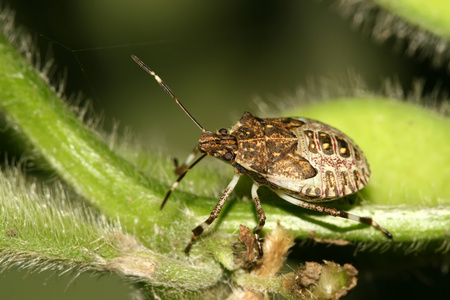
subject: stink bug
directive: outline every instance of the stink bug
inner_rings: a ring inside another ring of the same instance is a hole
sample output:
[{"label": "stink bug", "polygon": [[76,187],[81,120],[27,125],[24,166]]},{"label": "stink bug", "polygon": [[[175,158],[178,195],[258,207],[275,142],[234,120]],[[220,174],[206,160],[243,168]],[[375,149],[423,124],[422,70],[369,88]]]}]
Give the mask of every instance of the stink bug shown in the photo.
[{"label": "stink bug", "polygon": [[[281,198],[295,205],[333,216],[341,217],[370,225],[384,233],[387,238],[391,240],[393,236],[369,217],[361,217],[333,208],[323,206],[316,203],[334,200],[355,193],[366,185],[370,176],[370,169],[365,157],[357,145],[348,137],[338,130],[321,122],[305,118],[259,118],[247,112],[230,130],[221,129],[214,133],[204,129],[184,107],[165,83],[147,66],[133,54],[131,58],[147,72],[154,77],[159,84],[175,101],[189,117],[203,132],[195,149],[182,166],[176,166],[176,172],[179,176],[166,195],[161,205],[161,210],[169,196],[190,169],[207,155],[212,156],[232,165],[235,171],[235,175],[227,187],[207,220],[193,229],[193,236],[184,251],[188,253],[194,241],[218,216],[224,204],[235,187],[241,175],[249,175],[254,181],[251,192],[258,216],[259,223],[253,230],[258,250],[259,256],[263,255],[262,245],[259,236],[266,218],[256,190],[262,185],[269,187]],[[202,155],[192,163],[199,151]]]}]

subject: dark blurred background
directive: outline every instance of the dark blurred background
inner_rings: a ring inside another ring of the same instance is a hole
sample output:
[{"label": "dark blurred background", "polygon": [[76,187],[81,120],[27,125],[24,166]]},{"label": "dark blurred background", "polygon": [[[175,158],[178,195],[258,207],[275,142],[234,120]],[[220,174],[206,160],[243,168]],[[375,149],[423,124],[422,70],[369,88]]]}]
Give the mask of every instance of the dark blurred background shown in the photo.
[{"label": "dark blurred background", "polygon": [[[148,74],[142,70],[131,60],[130,55],[135,54],[157,72],[203,126],[211,130],[233,125],[246,110],[255,111],[254,98],[283,100],[285,96],[293,96],[298,87],[307,87],[308,78],[335,77],[344,76],[350,70],[362,76],[372,90],[379,91],[385,78],[397,80],[408,94],[415,78],[425,79],[425,93],[429,93],[436,84],[442,84],[443,93],[448,92],[450,79],[445,69],[431,67],[428,61],[405,56],[401,51],[394,51],[395,40],[391,39],[380,45],[374,42],[368,35],[353,29],[350,21],[341,17],[331,1],[262,1],[202,1],[42,0],[2,0],[16,15],[16,22],[32,35],[35,48],[39,50],[44,61],[50,58],[54,60],[52,80],[56,83],[65,78],[65,96],[72,97],[78,93],[84,94],[82,102],[91,102],[96,115],[103,115],[103,130],[110,131],[114,121],[120,122],[120,127],[131,127],[145,148],[162,148],[173,156],[184,157],[195,146],[200,132]],[[71,276],[55,277],[48,273],[24,277],[26,272],[7,271],[0,275],[1,298],[10,299],[38,298],[49,299],[123,299],[129,292],[125,284],[117,284],[117,278],[85,279],[87,274],[69,284]],[[389,274],[388,266],[380,277],[373,273],[361,273],[360,284],[349,299],[403,298],[417,295],[418,291],[398,291],[397,287],[414,286],[430,298],[430,292],[438,298],[444,294],[440,290],[449,276],[442,276],[443,266],[438,262],[432,266],[424,263],[424,268],[400,270],[401,276],[384,276]],[[353,258],[351,248],[340,248],[330,253],[346,253],[343,257],[326,257],[344,263],[371,260],[367,257]],[[315,248],[302,249],[306,259],[315,259]],[[405,262],[414,261],[414,257],[405,257]],[[99,291],[104,291],[103,296],[97,296]]]}]

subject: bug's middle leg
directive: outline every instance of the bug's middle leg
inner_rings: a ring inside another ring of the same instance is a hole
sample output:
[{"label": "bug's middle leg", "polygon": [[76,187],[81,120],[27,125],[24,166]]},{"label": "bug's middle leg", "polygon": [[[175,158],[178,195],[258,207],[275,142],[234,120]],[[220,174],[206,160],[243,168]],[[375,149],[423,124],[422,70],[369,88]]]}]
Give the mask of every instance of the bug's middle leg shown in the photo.
[{"label": "bug's middle leg", "polygon": [[252,197],[255,205],[259,221],[259,224],[253,229],[253,233],[255,237],[257,245],[259,256],[259,257],[263,257],[263,253],[262,244],[259,237],[259,234],[265,224],[266,217],[263,210],[260,200],[257,193],[258,185],[254,183],[251,190]]},{"label": "bug's middle leg", "polygon": [[225,203],[228,198],[235,187],[238,181],[240,176],[239,174],[235,174],[232,180],[227,187],[221,197],[219,201],[211,213],[209,218],[204,222],[199,225],[192,230],[193,234],[190,242],[183,252],[188,253],[194,242],[198,236],[202,234],[205,229],[217,218]]}]

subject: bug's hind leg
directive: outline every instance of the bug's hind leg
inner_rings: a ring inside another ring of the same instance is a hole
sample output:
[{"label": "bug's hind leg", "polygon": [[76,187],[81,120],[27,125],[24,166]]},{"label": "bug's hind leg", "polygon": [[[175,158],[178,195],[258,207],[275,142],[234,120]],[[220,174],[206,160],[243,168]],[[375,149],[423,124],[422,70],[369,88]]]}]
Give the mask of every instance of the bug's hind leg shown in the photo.
[{"label": "bug's hind leg", "polygon": [[234,189],[239,179],[240,175],[235,174],[232,180],[227,187],[221,197],[219,201],[211,213],[209,218],[204,222],[199,225],[192,230],[193,234],[190,242],[183,252],[188,253],[194,242],[198,236],[202,234],[205,229],[217,218],[225,203]]},{"label": "bug's hind leg", "polygon": [[263,255],[263,253],[262,244],[259,237],[259,234],[265,224],[266,217],[265,215],[257,193],[257,189],[260,187],[256,184],[253,184],[251,191],[252,196],[256,209],[259,221],[259,224],[253,229],[253,233],[255,237],[259,255],[260,259]]},{"label": "bug's hind leg", "polygon": [[392,234],[382,227],[371,218],[369,217],[360,217],[337,209],[320,205],[313,203],[307,202],[293,197],[288,195],[281,191],[276,191],[279,197],[293,204],[301,207],[319,212],[333,216],[338,217],[349,219],[358,222],[362,223],[367,224],[379,230],[390,240],[394,239],[393,238]]}]

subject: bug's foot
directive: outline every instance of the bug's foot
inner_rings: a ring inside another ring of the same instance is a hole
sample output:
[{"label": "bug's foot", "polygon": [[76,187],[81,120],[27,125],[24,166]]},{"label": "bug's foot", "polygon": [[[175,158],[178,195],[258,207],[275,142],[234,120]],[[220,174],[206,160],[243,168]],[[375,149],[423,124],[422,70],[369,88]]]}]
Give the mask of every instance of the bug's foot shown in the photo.
[{"label": "bug's foot", "polygon": [[375,228],[379,230],[387,237],[389,241],[392,241],[393,239],[393,235],[388,231],[379,225],[379,224],[372,220],[372,221],[371,225]]},{"label": "bug's foot", "polygon": [[177,158],[173,158],[172,160],[174,165],[174,174],[178,176],[180,176],[185,170],[186,166],[183,164],[184,165],[179,165],[179,162]]},{"label": "bug's foot", "polygon": [[184,250],[185,253],[188,254],[189,254],[189,252],[192,246],[194,241],[192,239],[191,241]]},{"label": "bug's foot", "polygon": [[260,241],[259,235],[255,234],[255,242],[257,247],[258,253],[258,257],[259,259],[262,258],[264,253],[263,254],[263,249],[261,239]]}]

